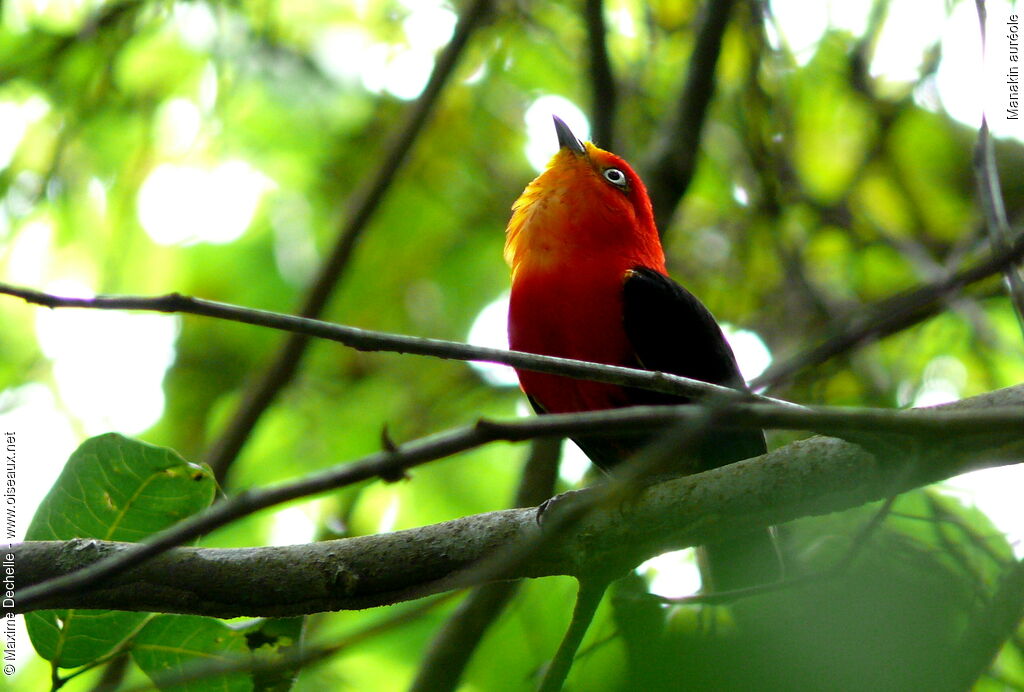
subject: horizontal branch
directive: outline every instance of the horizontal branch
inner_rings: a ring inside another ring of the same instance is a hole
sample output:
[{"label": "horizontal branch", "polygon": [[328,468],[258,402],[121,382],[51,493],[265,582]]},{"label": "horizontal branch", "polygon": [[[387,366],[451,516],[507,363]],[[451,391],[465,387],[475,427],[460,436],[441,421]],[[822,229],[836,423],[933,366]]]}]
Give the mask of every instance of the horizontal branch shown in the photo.
[{"label": "horizontal branch", "polygon": [[[958,435],[932,432],[926,444],[911,446],[914,453],[872,454],[851,442],[821,437],[796,442],[755,459],[643,488],[628,503],[614,502],[586,514],[554,541],[543,542],[538,551],[515,564],[502,578],[582,575],[615,567],[623,571],[662,551],[721,540],[759,527],[857,506],[973,469],[1019,462],[1024,456],[1024,439],[1018,422],[995,434]],[[41,608],[98,608],[207,614],[224,618],[243,615],[278,616],[383,605],[490,581],[494,574],[473,567],[484,558],[539,534],[535,509],[516,509],[478,515],[405,531],[296,546],[229,549],[179,547],[165,552],[128,571],[112,575],[90,591],[72,591],[44,597],[30,604],[16,597],[17,612]],[[14,546],[19,594],[36,583],[139,550],[139,545],[78,539],[74,541],[25,543]],[[941,416],[959,409],[1005,409],[1024,406],[1023,385],[954,403],[932,412]],[[523,424],[485,424],[474,429],[493,435],[496,429],[538,431],[536,424],[556,426],[566,423],[553,416]],[[892,415],[917,420],[927,417],[916,412]]]},{"label": "horizontal branch", "polygon": [[795,404],[675,375],[508,350],[480,347],[458,342],[373,331],[307,318],[185,296],[175,293],[151,297],[127,296],[101,296],[90,298],[63,297],[27,288],[0,283],[0,293],[20,298],[29,303],[51,308],[77,308],[111,310],[135,310],[155,312],[194,314],[313,336],[340,343],[360,351],[375,352],[383,351],[458,360],[495,362],[523,369],[691,397],[719,396],[724,398],[753,400],[791,406]]}]

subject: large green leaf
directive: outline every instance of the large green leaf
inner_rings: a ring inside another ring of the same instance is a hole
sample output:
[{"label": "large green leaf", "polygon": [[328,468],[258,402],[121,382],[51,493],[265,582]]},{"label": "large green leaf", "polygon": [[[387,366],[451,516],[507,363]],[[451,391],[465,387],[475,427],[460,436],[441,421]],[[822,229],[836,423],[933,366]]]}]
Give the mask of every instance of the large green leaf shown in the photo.
[{"label": "large green leaf", "polygon": [[[215,481],[207,468],[187,461],[173,451],[126,438],[116,434],[105,434],[87,440],[72,454],[59,478],[39,507],[27,531],[26,540],[65,540],[75,538],[94,538],[119,541],[138,541],[208,506],[214,497]],[[41,655],[59,667],[75,667],[89,663],[111,651],[141,626],[148,614],[111,611],[52,610],[29,613],[26,617],[27,627],[34,646]]]},{"label": "large green leaf", "polygon": [[[168,681],[220,663],[227,665],[237,661],[245,661],[249,655],[246,635],[214,618],[178,615],[159,615],[152,618],[133,641],[132,658],[153,681]],[[177,692],[248,692],[255,688],[246,672],[205,676],[197,674],[196,679],[171,686],[157,685],[162,689],[173,689]]]}]

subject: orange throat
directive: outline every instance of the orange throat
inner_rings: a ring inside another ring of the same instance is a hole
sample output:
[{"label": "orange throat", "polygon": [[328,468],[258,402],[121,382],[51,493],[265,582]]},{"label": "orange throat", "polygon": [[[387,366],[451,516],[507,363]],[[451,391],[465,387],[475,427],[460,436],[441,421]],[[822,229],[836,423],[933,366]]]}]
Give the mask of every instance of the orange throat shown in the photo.
[{"label": "orange throat", "polygon": [[[509,345],[516,350],[614,365],[637,366],[623,324],[622,290],[626,271],[640,265],[665,272],[663,251],[650,214],[650,207],[640,182],[633,198],[610,186],[598,175],[605,156],[615,165],[627,167],[624,161],[587,143],[588,158],[563,149],[553,159],[547,170],[530,183],[513,207],[513,214],[508,226],[505,256],[513,271],[509,318]],[[524,391],[548,412],[571,412],[609,408],[629,403],[621,387],[520,370],[519,377]]]}]

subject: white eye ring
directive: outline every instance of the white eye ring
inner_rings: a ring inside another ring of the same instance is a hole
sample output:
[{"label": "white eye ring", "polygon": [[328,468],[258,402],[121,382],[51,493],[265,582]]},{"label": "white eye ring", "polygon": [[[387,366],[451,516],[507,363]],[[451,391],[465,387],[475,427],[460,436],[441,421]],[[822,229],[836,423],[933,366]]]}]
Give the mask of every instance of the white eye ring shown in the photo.
[{"label": "white eye ring", "polygon": [[623,188],[626,186],[627,178],[622,170],[615,168],[606,168],[603,173],[604,178],[609,182],[618,187]]}]

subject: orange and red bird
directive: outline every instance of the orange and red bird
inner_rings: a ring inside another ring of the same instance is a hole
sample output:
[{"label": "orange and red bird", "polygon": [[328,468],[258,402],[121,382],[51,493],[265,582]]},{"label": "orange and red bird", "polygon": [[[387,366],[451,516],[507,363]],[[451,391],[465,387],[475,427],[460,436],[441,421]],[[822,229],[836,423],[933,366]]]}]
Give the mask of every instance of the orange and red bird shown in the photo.
[{"label": "orange and red bird", "polygon": [[[514,350],[670,373],[738,389],[746,388],[733,353],[714,317],[696,297],[667,276],[665,259],[646,188],[631,167],[621,158],[592,144],[580,142],[562,120],[554,118],[560,148],[543,172],[529,184],[514,205],[508,228],[504,255],[511,267],[512,283],[508,324],[509,344]],[[571,413],[639,405],[688,403],[684,397],[517,369],[520,384],[538,413]],[[707,548],[710,576],[715,589],[731,589],[777,577],[777,561],[768,531]],[[681,474],[701,471],[765,453],[765,438],[760,431],[710,431],[693,446],[694,451],[678,463]],[[597,466],[608,472],[650,440],[650,436],[576,436],[574,440]]]}]

